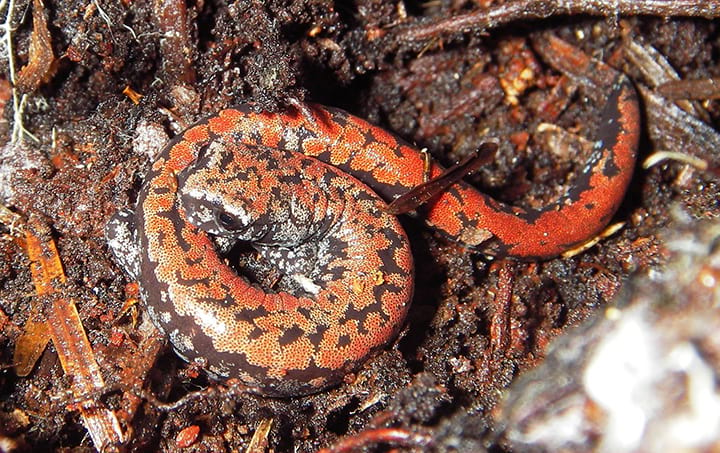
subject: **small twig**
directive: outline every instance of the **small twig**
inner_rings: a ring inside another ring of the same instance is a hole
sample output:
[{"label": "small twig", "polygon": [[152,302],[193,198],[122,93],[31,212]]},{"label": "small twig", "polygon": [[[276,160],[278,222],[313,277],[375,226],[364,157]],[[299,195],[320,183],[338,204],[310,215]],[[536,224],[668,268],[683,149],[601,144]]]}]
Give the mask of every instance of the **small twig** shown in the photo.
[{"label": "small twig", "polygon": [[713,0],[616,0],[612,1],[604,0],[519,0],[438,20],[417,22],[399,26],[389,36],[394,36],[402,41],[422,41],[448,35],[473,31],[485,31],[510,22],[526,19],[541,19],[559,15],[576,15],[581,14],[597,16],[640,15],[695,17],[713,18],[720,15],[720,2]]},{"label": "small twig", "polygon": [[578,255],[588,250],[596,245],[601,241],[613,235],[619,231],[625,226],[626,222],[616,222],[606,227],[603,231],[602,231],[586,241],[562,253],[562,258],[570,258]]},{"label": "small twig", "polygon": [[[623,40],[623,53],[629,62],[633,63],[639,70],[648,85],[653,88],[669,82],[671,83],[680,81],[680,75],[670,62],[666,56],[649,44],[630,37]],[[700,103],[690,101],[689,98],[674,100],[675,104],[689,114],[699,118],[705,122],[710,122],[710,118],[707,112]],[[658,90],[664,97],[665,95],[659,87]]]},{"label": "small twig", "polygon": [[[658,150],[677,151],[701,160],[705,161],[708,169],[718,168],[718,157],[715,150],[720,149],[720,134],[713,128],[684,111],[655,92],[639,85],[639,91],[644,101],[649,137]],[[692,163],[685,159],[686,163]]]},{"label": "small twig", "polygon": [[513,261],[505,260],[499,263],[497,288],[493,302],[493,308],[491,317],[490,336],[490,353],[493,359],[502,356],[509,349],[511,342],[511,311],[513,287],[513,278],[515,271],[515,266]]},{"label": "small twig", "polygon": [[164,37],[159,41],[163,64],[163,70],[168,78],[168,83],[172,86],[178,84],[192,84],[197,77],[193,65],[193,50],[195,46],[192,41],[191,32],[187,26],[187,10],[185,2],[180,0],[153,1],[153,9],[155,17],[155,25]]},{"label": "small twig", "polygon": [[245,453],[263,453],[267,451],[268,443],[268,436],[273,422],[273,418],[264,418],[259,423],[249,445],[245,451]]},{"label": "small twig", "polygon": [[318,453],[344,453],[354,451],[372,444],[379,444],[379,443],[409,447],[427,447],[432,443],[432,439],[429,435],[412,432],[408,430],[400,428],[379,428],[361,432],[353,436],[347,437],[343,439],[334,445],[328,448],[319,450]]},{"label": "small twig", "polygon": [[163,412],[167,412],[174,411],[196,400],[205,400],[219,397],[220,396],[229,398],[248,393],[248,388],[242,384],[236,379],[229,379],[223,384],[218,384],[199,390],[191,392],[183,396],[175,402],[166,403],[159,400],[150,392],[141,389],[135,393],[146,400],[157,409]]},{"label": "small twig", "polygon": [[657,151],[648,156],[642,163],[642,169],[648,169],[662,162],[669,160],[675,161],[690,165],[702,171],[708,170],[709,166],[708,162],[704,159],[695,156],[680,152],[664,151]]},{"label": "small twig", "polygon": [[720,78],[704,78],[706,79],[686,80],[674,80],[666,82],[658,87],[658,91],[665,97],[674,101],[681,99],[693,99],[697,100],[716,99],[720,99]]}]

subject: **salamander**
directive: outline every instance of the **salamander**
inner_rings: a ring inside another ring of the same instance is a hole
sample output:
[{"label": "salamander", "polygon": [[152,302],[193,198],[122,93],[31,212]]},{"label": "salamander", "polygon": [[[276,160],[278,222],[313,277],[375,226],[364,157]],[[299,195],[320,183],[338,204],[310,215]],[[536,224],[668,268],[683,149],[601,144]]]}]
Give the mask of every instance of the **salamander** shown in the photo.
[{"label": "salamander", "polygon": [[[388,213],[385,204],[424,182],[428,172],[421,153],[389,132],[340,110],[310,104],[278,113],[258,112],[248,104],[219,111],[193,125],[168,143],[147,173],[134,210],[119,211],[109,223],[106,232],[111,250],[133,279],[138,280],[149,317],[167,335],[178,354],[187,360],[201,360],[213,376],[239,378],[251,391],[270,396],[292,396],[316,392],[334,384],[359,367],[396,335],[407,313],[413,290],[413,262],[408,240],[396,217]],[[614,76],[594,151],[566,194],[542,209],[525,210],[500,203],[462,181],[452,185],[424,206],[426,222],[452,239],[493,254],[530,259],[549,258],[596,235],[608,223],[623,197],[633,171],[638,140],[638,104],[635,90],[624,75]],[[291,290],[270,291],[250,283],[224,262],[210,236],[231,242],[248,242],[284,275]],[[445,169],[432,163],[428,174],[438,178]]]}]

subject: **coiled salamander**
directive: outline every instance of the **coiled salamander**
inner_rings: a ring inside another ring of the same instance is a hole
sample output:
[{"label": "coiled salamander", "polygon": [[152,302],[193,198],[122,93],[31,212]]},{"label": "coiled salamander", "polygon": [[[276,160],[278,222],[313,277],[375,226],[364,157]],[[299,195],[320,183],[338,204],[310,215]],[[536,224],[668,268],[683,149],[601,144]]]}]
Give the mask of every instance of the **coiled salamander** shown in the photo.
[{"label": "coiled salamander", "polygon": [[[107,226],[108,241],[118,260],[133,278],[139,281],[149,317],[166,333],[177,352],[187,360],[202,359],[210,372],[220,377],[235,376],[255,392],[277,397],[314,393],[341,380],[397,334],[408,310],[413,288],[413,262],[407,238],[396,218],[385,211],[385,200],[392,200],[421,183],[427,175],[421,153],[389,133],[347,113],[310,104],[302,115],[297,110],[280,113],[257,113],[247,106],[225,109],[199,122],[169,142],[150,169],[134,210],[120,211]],[[426,221],[452,239],[498,253],[524,258],[548,258],[588,239],[603,229],[621,202],[633,171],[639,132],[637,93],[625,77],[617,74],[604,112],[598,143],[574,185],[559,201],[536,211],[506,206],[460,181],[442,193],[427,207]],[[264,291],[237,274],[221,260],[209,235],[250,242],[257,251],[299,286],[297,293]],[[442,175],[443,168],[432,164],[431,176]]]}]

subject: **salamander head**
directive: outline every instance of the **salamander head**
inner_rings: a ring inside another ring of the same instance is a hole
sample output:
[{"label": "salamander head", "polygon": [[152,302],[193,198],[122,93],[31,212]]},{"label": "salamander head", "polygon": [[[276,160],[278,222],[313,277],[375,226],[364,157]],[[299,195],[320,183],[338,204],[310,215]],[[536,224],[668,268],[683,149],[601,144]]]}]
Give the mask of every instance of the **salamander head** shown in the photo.
[{"label": "salamander head", "polygon": [[265,227],[262,222],[258,222],[257,210],[252,208],[251,203],[255,203],[252,178],[238,178],[236,169],[232,170],[228,167],[237,167],[238,146],[218,141],[213,141],[201,150],[195,163],[178,175],[178,198],[187,218],[193,225],[210,234],[248,241],[253,241],[265,234]]}]

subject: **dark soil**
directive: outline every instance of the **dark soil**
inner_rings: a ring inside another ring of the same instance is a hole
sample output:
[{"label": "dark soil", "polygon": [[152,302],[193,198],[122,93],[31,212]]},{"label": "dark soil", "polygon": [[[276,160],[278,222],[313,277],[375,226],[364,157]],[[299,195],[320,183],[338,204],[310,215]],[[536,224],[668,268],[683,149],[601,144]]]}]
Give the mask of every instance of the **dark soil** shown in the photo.
[{"label": "dark soil", "polygon": [[[118,414],[130,451],[180,451],[178,433],[192,424],[201,429],[188,451],[244,451],[261,420],[273,420],[266,443],[274,451],[313,451],[370,429],[391,427],[420,436],[390,443],[421,450],[428,440],[437,450],[503,450],[492,439],[492,412],[501,393],[519,374],[541,363],[548,342],[610,303],[627,278],[665,262],[658,233],[672,224],[672,211],[678,207],[697,219],[719,216],[717,176],[674,161],[645,170],[639,169],[617,218],[627,225],[618,233],[577,256],[540,262],[498,261],[448,241],[411,216],[403,220],[413,244],[417,276],[416,295],[401,338],[339,387],[308,397],[270,400],[218,384],[174,355],[168,347],[147,348],[149,335],[137,329],[142,306],[124,312],[129,281],[110,256],[103,234],[104,225],[115,210],[132,204],[152,154],[183,127],[225,106],[249,101],[274,112],[299,99],[339,107],[391,130],[449,166],[492,137],[501,143],[496,161],[468,180],[503,201],[535,207],[555,197],[573,167],[572,158],[556,155],[536,127],[547,120],[540,106],[560,96],[553,89],[560,77],[532,48],[545,31],[563,37],[594,57],[604,59],[653,93],[657,91],[625,50],[629,41],[652,47],[686,80],[720,76],[718,21],[700,19],[555,17],[547,20],[519,21],[483,32],[471,30],[416,42],[403,37],[401,24],[435,20],[479,8],[474,3],[441,1],[401,6],[403,2],[239,1],[229,5],[222,1],[92,2],[46,0],[44,7],[55,60],[47,76],[28,96],[22,123],[38,140],[25,137],[22,145],[9,143],[14,121],[7,59],[2,59],[4,114],[0,134],[7,140],[0,158],[2,203],[22,216],[37,216],[51,226],[72,293],[109,390],[96,398]],[[22,451],[93,449],[53,346],[49,346],[29,376],[21,378],[13,373],[13,350],[26,322],[37,310],[27,257],[9,225],[0,225],[0,356],[5,369],[0,375],[0,436]],[[720,104],[714,99],[699,106],[711,128],[701,134],[667,126],[681,121],[668,118],[647,99],[640,160],[656,150],[679,151],[708,160],[711,170],[718,165],[715,131]],[[601,105],[588,102],[581,88],[552,123],[591,140]],[[21,68],[29,61],[32,1],[15,1],[14,65]],[[136,103],[122,91],[128,87],[143,96]],[[368,450],[382,449],[368,437]],[[169,411],[161,403],[182,402]],[[520,86],[514,95],[506,87]]]}]

